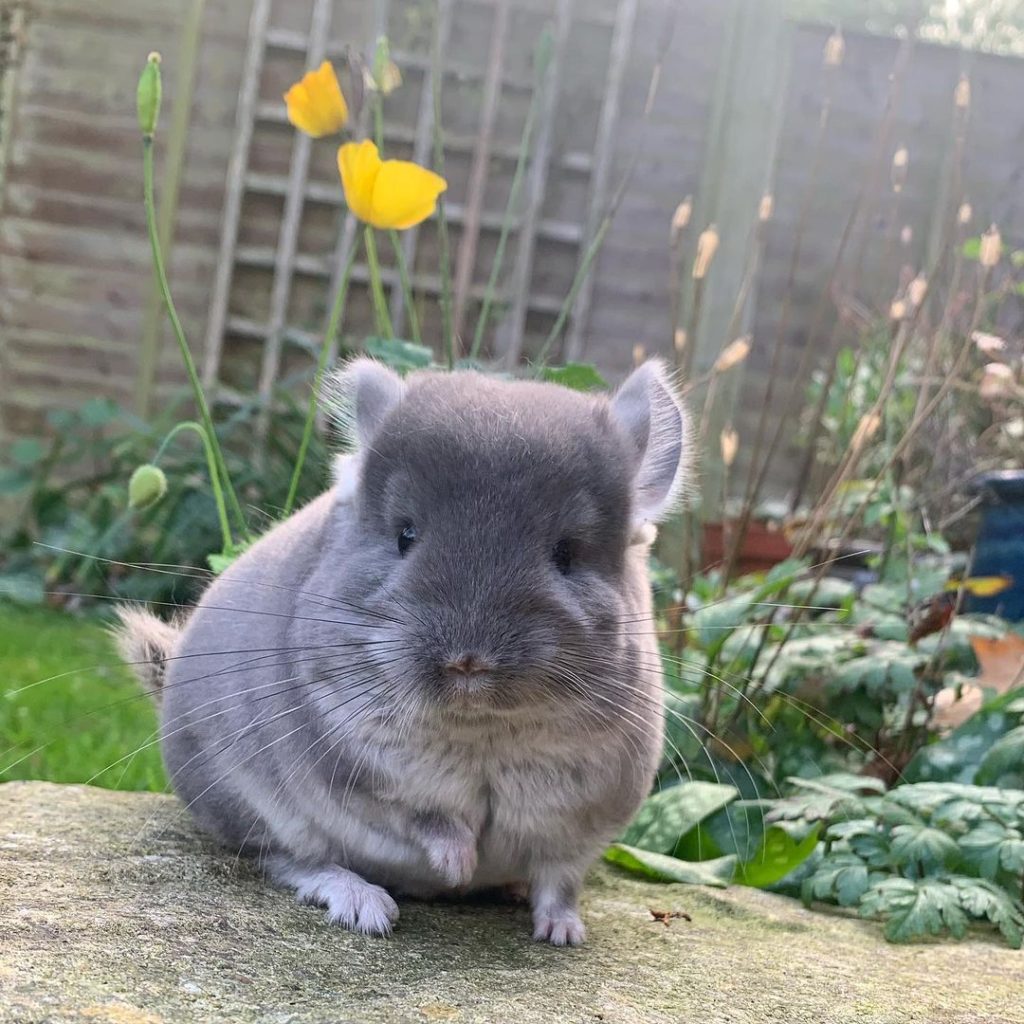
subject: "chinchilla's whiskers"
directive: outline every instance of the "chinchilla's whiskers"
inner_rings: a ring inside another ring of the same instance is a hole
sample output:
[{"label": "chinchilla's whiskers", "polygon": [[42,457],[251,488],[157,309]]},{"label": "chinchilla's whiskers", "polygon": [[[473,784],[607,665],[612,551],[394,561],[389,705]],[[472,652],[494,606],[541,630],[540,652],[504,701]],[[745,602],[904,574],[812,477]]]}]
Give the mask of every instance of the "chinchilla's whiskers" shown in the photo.
[{"label": "chinchilla's whiskers", "polygon": [[[198,751],[181,766],[179,770],[189,766],[198,758],[205,755],[210,759],[227,749],[243,734],[264,724],[268,721],[258,715],[252,721],[248,722],[239,729],[225,737],[228,741],[221,750],[211,751]],[[292,713],[305,705],[303,701],[285,710],[281,715],[274,717],[281,717],[285,714]],[[147,819],[136,837],[137,842],[148,827],[152,819]],[[282,692],[287,692],[304,687],[304,682],[291,687],[286,687]],[[272,685],[279,685],[283,682],[290,682],[297,677],[290,677],[284,680],[276,680]],[[325,685],[333,685],[333,676],[332,676]],[[315,686],[323,680],[314,680],[311,685]],[[172,735],[180,730],[164,735]],[[189,804],[183,809],[187,812]],[[169,783],[167,789],[171,788]]]},{"label": "chinchilla's whiskers", "polygon": [[[380,629],[379,624],[297,615],[290,612],[275,612],[231,606],[220,606],[203,603],[203,612],[215,611],[233,614],[245,614],[287,619],[293,621],[315,622],[330,625],[356,627],[366,629]],[[122,596],[80,592],[60,591],[45,592],[46,596],[86,598],[92,600],[126,603],[126,599]],[[180,612],[193,610],[196,606],[184,606],[176,602],[151,600],[146,602],[147,606],[170,607]],[[370,611],[365,612],[369,615],[374,613]]]},{"label": "chinchilla's whiskers", "polygon": [[[555,685],[549,687],[545,685],[545,692],[556,703],[560,694],[555,690],[555,686],[567,687],[579,698],[580,707],[571,713],[570,719],[577,728],[581,728],[588,737],[597,742],[600,737],[591,717],[584,714],[583,708],[590,703],[587,699],[589,695],[583,680],[574,673],[570,675],[563,666],[558,677],[551,675],[548,680]],[[620,734],[626,741],[633,756],[631,767],[632,781],[643,783],[645,772],[644,762],[645,758],[640,742],[633,729],[629,729]],[[681,772],[679,777],[682,782]]]},{"label": "chinchilla's whiskers", "polygon": [[[704,724],[683,714],[676,709],[665,706],[659,689],[654,695],[621,680],[615,684],[664,714],[674,716],[691,734],[700,747],[707,754],[706,745],[693,730],[697,728],[718,742],[731,754],[738,763],[743,764],[742,760],[731,747]],[[603,700],[615,709],[635,714],[629,709],[622,707],[612,698],[593,689],[587,691],[586,698]],[[685,764],[685,758],[666,734],[665,740],[673,749],[673,753]],[[756,790],[756,784],[750,771],[744,764],[744,768]],[[718,772],[709,756],[709,763],[718,779]],[[646,671],[657,672],[661,669],[648,668]]]},{"label": "chinchilla's whiskers", "polygon": [[[639,660],[638,664],[647,671],[661,672],[666,661],[680,668],[694,669],[724,686],[738,698],[741,702],[745,702],[770,730],[774,732],[774,726],[764,713],[744,691],[742,687],[734,685],[726,676],[709,670],[704,658],[689,659],[672,655],[665,652],[660,652],[654,662]],[[594,661],[586,650],[569,647],[575,658],[584,661]],[[754,677],[745,676],[736,673],[732,675],[746,685],[755,685]]]},{"label": "chinchilla's whiskers", "polygon": [[[881,751],[864,738],[856,735],[851,737],[844,732],[839,721],[828,716],[826,712],[812,704],[780,690],[774,690],[771,696],[787,704],[814,724],[825,729],[843,745],[858,753],[869,753],[877,757],[895,772],[899,774]],[[774,731],[774,727],[766,717],[764,713],[741,688],[730,683],[725,677],[708,671],[702,659],[692,661],[662,653],[661,659],[683,667],[698,669],[727,688],[746,704]],[[587,651],[574,651],[574,657],[584,661],[588,659]],[[741,681],[752,685],[757,682],[751,677],[736,675]],[[656,672],[661,670],[659,665],[646,665],[647,670]],[[710,733],[717,742],[722,743],[722,738],[716,734]],[[771,775],[765,771],[766,777]]]},{"label": "chinchilla's whiskers", "polygon": [[[377,750],[366,744],[361,751],[347,777],[340,801],[340,813],[343,818],[349,813],[350,803],[354,795],[356,786],[363,772],[364,765],[371,754],[375,757],[370,769],[376,768]],[[347,832],[343,832],[341,838],[342,857],[348,861]],[[339,747],[344,736],[340,736],[336,742]],[[332,786],[329,792],[333,793],[333,777]],[[328,747],[328,754],[332,748]]]},{"label": "chinchilla's whiskers", "polygon": [[[664,714],[673,715],[680,721],[685,721],[700,729],[708,738],[712,739],[722,746],[733,758],[739,764],[743,765],[743,760],[735,749],[720,735],[698,720],[682,714],[678,709],[663,707]],[[621,683],[622,687],[633,692],[642,699],[646,698],[654,705],[655,699],[628,683]],[[771,777],[766,765],[761,758],[755,757],[754,762],[767,779]],[[753,777],[744,764],[744,770],[756,792],[757,786]],[[698,740],[705,756],[709,755],[706,745]],[[776,795],[782,795],[778,791],[776,786]],[[709,756],[709,763],[713,763]]]},{"label": "chinchilla's whiskers", "polygon": [[[872,754],[888,764],[884,755],[863,737],[857,736],[853,738],[843,733],[840,723],[809,703],[781,690],[774,690],[772,695],[802,714],[811,722],[825,729],[853,751]],[[719,682],[754,711],[774,733],[775,727],[751,697],[724,677],[708,671],[702,661],[693,662],[664,653],[664,659],[684,667],[697,669]],[[708,727],[701,725],[712,737],[725,746],[723,738]],[[758,766],[768,778],[771,774],[761,760],[757,759]],[[740,681],[753,684],[755,679],[747,676],[739,676]],[[646,670],[653,672],[659,671],[657,667],[647,665]]]},{"label": "chinchilla's whiskers", "polygon": [[419,625],[425,628],[429,627],[421,615],[400,598],[389,588],[381,583],[380,588],[387,598],[396,604]]},{"label": "chinchilla's whiskers", "polygon": [[[651,636],[662,638],[699,633],[729,633],[740,629],[763,630],[787,625],[789,620],[774,620],[770,621],[746,622],[736,624],[714,625],[686,625],[678,627],[654,628],[643,630],[619,630],[595,631],[593,636],[613,636],[617,635],[635,637]],[[845,621],[816,621],[812,620],[799,623],[799,628],[815,636],[827,635],[831,631],[836,633],[849,632],[856,628],[856,624]]]},{"label": "chinchilla's whiskers", "polygon": [[[636,731],[645,732],[650,729],[650,721],[638,713],[634,709],[625,707],[617,703],[613,698],[601,693],[595,688],[587,686],[587,681],[576,671],[576,667],[556,658],[551,665],[559,674],[555,681],[569,681],[578,687],[577,692],[584,702],[596,699],[606,702],[618,716],[627,715],[633,720],[633,727]],[[672,747],[675,754],[686,769],[691,781],[692,777],[681,753],[675,746],[670,737],[666,735],[665,740]],[[695,734],[694,738],[700,743],[699,739]]]},{"label": "chinchilla's whiskers", "polygon": [[[841,722],[829,716],[823,710],[784,691],[777,689],[772,691],[771,696],[784,702],[805,716],[813,723],[825,729],[839,741],[858,753],[870,753],[879,758],[895,771],[894,767],[887,761],[882,752],[861,736],[850,737],[842,731]],[[719,682],[744,701],[774,730],[764,713],[741,688],[735,686],[722,676],[707,671],[702,661],[689,661],[665,654],[663,659],[683,667],[695,668]],[[756,685],[754,678],[746,676],[736,676],[744,683]]]},{"label": "chinchilla's whiskers", "polygon": [[[611,620],[616,626],[642,625],[649,624],[655,627],[659,615],[671,611],[691,611],[685,605],[679,605],[643,614],[615,618]],[[835,612],[842,610],[832,605],[808,605],[773,602],[751,602],[748,608],[767,608],[777,612],[781,610],[804,611]],[[697,627],[690,625],[661,629],[652,629],[651,632],[660,635],[678,632],[688,632],[695,631]],[[738,622],[713,626],[701,626],[700,629],[721,630],[735,629],[745,625],[759,625],[759,623]],[[701,610],[712,608],[720,602],[713,602],[703,606]],[[846,623],[825,623],[829,625],[850,625]]]},{"label": "chinchilla's whiskers", "polygon": [[[207,657],[220,657],[237,654],[285,654],[290,652],[361,646],[388,642],[363,639],[342,644],[329,644],[310,646],[254,648],[202,651],[179,655],[169,655],[158,660],[163,665],[175,661]],[[146,659],[127,661],[120,659],[112,661],[77,667],[27,684],[19,688],[7,691],[10,696],[15,696],[39,686],[81,673],[90,673],[123,667],[135,667],[158,664],[155,659]],[[141,689],[139,693],[125,700],[132,700],[150,695]],[[116,702],[108,707],[114,707],[121,702]]]},{"label": "chinchilla's whiskers", "polygon": [[[365,608],[343,599],[306,590],[268,582],[264,580],[238,578],[231,575],[230,567],[218,576],[210,570],[192,566],[174,566],[166,567],[159,563],[132,563],[85,553],[52,545],[37,542],[37,545],[60,553],[70,554],[107,564],[165,575],[178,576],[191,579],[200,579],[208,582],[218,578],[234,584],[257,587],[282,591],[318,601],[328,603],[321,606],[338,610],[346,608],[377,617],[384,621],[400,624],[399,620],[377,610]],[[172,572],[169,568],[182,568],[196,570],[193,572]]]},{"label": "chinchilla's whiskers", "polygon": [[[356,646],[361,647],[370,645],[397,644],[402,642],[398,639],[383,641],[361,641],[350,644],[328,645],[321,647],[311,647],[276,649],[267,649],[270,653],[261,657],[249,659],[217,671],[167,684],[162,689],[168,690],[180,685],[202,681],[207,679],[249,670],[256,664],[274,656],[280,652],[292,650],[319,651],[341,647]],[[66,728],[84,723],[90,718],[137,701],[150,699],[150,695],[141,689],[138,693],[96,707],[63,723]],[[0,767],[0,777],[24,761],[38,753],[57,740],[55,736],[22,755],[14,761]],[[82,668],[69,671],[39,682],[46,682],[89,669]],[[93,776],[90,782],[126,758],[120,758]],[[249,691],[238,691],[215,700],[227,700],[242,695]],[[295,660],[290,663],[297,664],[317,660],[320,654],[308,658]],[[130,757],[155,744],[149,742],[126,756]],[[180,657],[191,657],[210,656],[203,651],[194,655],[186,655]],[[10,745],[0,756],[6,757],[15,747]],[[132,664],[151,664],[145,661]],[[38,684],[29,684],[28,688]]]},{"label": "chinchilla's whiskers", "polygon": [[[183,805],[182,812],[188,812],[196,802],[245,764],[306,727],[305,722],[263,745],[259,749],[236,762],[220,774],[199,793]],[[264,728],[272,723],[308,706],[308,700],[303,700],[268,718],[258,718],[227,738],[230,741],[215,751],[201,751],[179,767],[179,771],[199,757],[206,753],[211,760],[230,749],[244,733],[256,728]],[[336,706],[335,711],[356,699],[373,693],[373,687],[367,690],[357,683],[358,690],[354,695]],[[329,680],[325,685],[333,685],[333,681]]]},{"label": "chinchilla's whiskers", "polygon": [[[332,733],[330,731],[320,735],[309,744],[295,757],[293,765],[278,784],[271,797],[273,811],[285,795],[286,789],[307,756]],[[395,689],[393,685],[385,688],[382,692],[375,692],[382,683],[387,682],[387,672],[383,670],[359,682],[364,692],[375,693],[367,707],[362,709],[363,713],[374,710],[377,703],[382,700],[387,700]],[[349,718],[338,731],[340,735],[324,754],[309,766],[303,776],[295,781],[295,786],[300,786],[325,756],[345,738],[348,726],[355,726],[357,719]],[[261,815],[256,818],[243,838],[236,853],[236,860],[241,856],[254,828],[262,822],[266,827],[265,815]],[[329,710],[328,715],[333,714],[341,705]],[[261,840],[261,854],[264,845]]]},{"label": "chinchilla's whiskers", "polygon": [[[245,688],[206,701],[187,712],[163,720],[158,730],[159,738],[151,739],[98,772],[86,782],[91,782],[126,759],[132,758],[160,741],[159,737],[170,738],[181,732],[229,713],[236,707],[231,704],[218,711],[196,719],[192,717],[193,712],[217,703],[233,701],[269,687],[280,687],[284,684],[292,684],[254,698],[251,703],[258,704],[266,700],[300,690],[308,685],[315,686],[322,682],[331,687],[344,679],[348,670],[354,674],[362,665],[348,669],[332,668],[328,676],[306,682],[296,675]],[[189,719],[185,724],[173,729],[167,729],[170,725],[183,719]],[[202,676],[189,681],[201,682],[210,677]],[[289,662],[289,668],[302,662]],[[197,754],[181,767],[187,767]]]},{"label": "chinchilla's whiskers", "polygon": [[[700,722],[671,709],[660,707],[663,713],[676,715],[677,719],[691,734],[705,755],[717,783],[722,784],[721,776],[704,742],[695,730],[699,728],[704,734],[720,743],[733,757],[735,761],[742,768],[755,794],[759,791],[757,782],[749,768],[729,745]],[[666,732],[664,740],[671,747],[677,759],[683,763],[690,781],[692,781],[692,774],[681,753]],[[594,693],[588,695],[607,702],[620,712],[627,710],[619,705],[610,697],[604,694]],[[625,688],[631,691],[639,698],[654,703],[654,698],[639,689],[626,684]],[[730,818],[729,826],[734,842],[739,845],[735,829]],[[682,782],[682,776],[676,764],[675,768],[678,779]],[[781,796],[779,791],[775,794]]]}]

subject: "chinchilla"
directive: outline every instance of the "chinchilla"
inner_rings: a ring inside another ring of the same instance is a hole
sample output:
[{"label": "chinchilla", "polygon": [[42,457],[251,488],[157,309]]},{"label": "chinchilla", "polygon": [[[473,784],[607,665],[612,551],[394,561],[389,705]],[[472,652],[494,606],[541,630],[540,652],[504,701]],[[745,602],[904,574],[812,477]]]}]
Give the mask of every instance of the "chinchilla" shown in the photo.
[{"label": "chinchilla", "polygon": [[160,707],[162,752],[175,789],[200,824],[228,846],[255,857],[271,879],[296,891],[298,900],[324,906],[329,920],[364,933],[389,934],[399,914],[391,894],[424,897],[503,887],[529,892],[535,938],[559,945],[581,943],[585,931],[576,906],[585,870],[634,814],[651,785],[662,745],[662,683],[646,564],[655,522],[669,511],[683,486],[688,446],[686,420],[665,367],[653,361],[638,367],[613,396],[581,394],[550,383],[499,380],[472,372],[418,372],[404,381],[379,363],[359,358],[333,378],[326,402],[354,442],[332,488],[264,536],[211,585],[181,628],[169,627],[136,609],[125,614],[120,644],[127,661],[146,664],[141,676]]}]

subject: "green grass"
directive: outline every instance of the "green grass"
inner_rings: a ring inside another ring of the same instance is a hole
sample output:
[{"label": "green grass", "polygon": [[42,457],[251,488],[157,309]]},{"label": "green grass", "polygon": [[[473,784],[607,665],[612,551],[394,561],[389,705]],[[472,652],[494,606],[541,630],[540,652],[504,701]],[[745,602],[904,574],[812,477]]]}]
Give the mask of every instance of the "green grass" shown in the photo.
[{"label": "green grass", "polygon": [[101,621],[44,609],[28,609],[0,603],[0,782],[23,779],[89,783],[110,788],[163,790],[167,783],[155,739],[156,719],[151,703],[118,658]]}]

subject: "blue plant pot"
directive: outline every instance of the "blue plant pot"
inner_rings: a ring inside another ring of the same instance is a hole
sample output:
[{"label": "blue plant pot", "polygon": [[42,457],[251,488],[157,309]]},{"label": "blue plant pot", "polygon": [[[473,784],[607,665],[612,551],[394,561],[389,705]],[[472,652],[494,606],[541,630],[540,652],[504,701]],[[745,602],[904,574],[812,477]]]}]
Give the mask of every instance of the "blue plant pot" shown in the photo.
[{"label": "blue plant pot", "polygon": [[1008,470],[983,474],[975,480],[975,487],[982,498],[981,517],[972,572],[973,576],[1007,576],[1012,578],[1012,587],[991,598],[971,597],[968,604],[971,611],[999,614],[1008,619],[1016,621],[1024,619],[1024,470]]}]

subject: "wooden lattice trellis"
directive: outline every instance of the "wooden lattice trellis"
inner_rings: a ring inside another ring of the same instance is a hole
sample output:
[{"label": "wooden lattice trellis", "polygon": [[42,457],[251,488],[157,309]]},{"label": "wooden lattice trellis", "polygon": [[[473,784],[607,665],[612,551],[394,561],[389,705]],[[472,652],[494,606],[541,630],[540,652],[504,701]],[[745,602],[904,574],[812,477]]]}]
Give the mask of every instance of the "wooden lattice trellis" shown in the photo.
[{"label": "wooden lattice trellis", "polygon": [[[444,59],[443,87],[469,88],[472,124],[445,124],[445,162],[469,169],[451,176],[445,212],[453,234],[454,320],[463,338],[472,333],[472,309],[482,299],[508,190],[492,186],[515,165],[519,134],[500,122],[510,96],[517,111],[527,107],[535,87],[529,59],[542,31],[551,32],[552,52],[539,99],[531,153],[497,301],[500,312],[488,339],[490,354],[512,364],[522,359],[562,306],[568,283],[608,201],[614,134],[638,0],[613,0],[596,4],[570,0],[439,0],[426,8],[436,18]],[[231,345],[256,346],[258,361],[234,388],[235,393],[256,390],[266,408],[294,352],[301,353],[307,367],[321,340],[328,302],[358,235],[336,179],[316,176],[311,157],[315,144],[300,133],[288,133],[284,105],[271,90],[282,85],[287,67],[293,75],[326,59],[339,60],[350,45],[371,48],[378,33],[392,36],[392,54],[404,73],[405,111],[415,110],[414,119],[393,118],[385,105],[385,149],[429,166],[434,115],[429,46],[402,48],[394,30],[424,6],[389,0],[354,5],[335,0],[311,0],[286,8],[269,0],[254,0],[224,209],[220,250],[206,334],[204,377],[223,396],[232,397]],[[430,224],[403,234],[402,246],[417,298],[434,301],[441,291],[439,269],[421,242]],[[566,87],[567,50],[582,32],[602,58],[586,68],[592,80]],[[395,267],[382,268],[396,333],[406,330],[407,316]],[[579,356],[591,293],[585,286],[578,295],[566,351]],[[486,40],[483,63],[453,46],[453,27],[471,19],[477,40]],[[288,147],[287,166],[261,167],[261,132]],[[297,281],[315,282],[319,295],[318,317],[296,311]],[[373,332],[366,306],[351,300],[346,332],[356,337]],[[561,145],[567,119],[582,118],[594,126],[584,144]],[[353,6],[364,14],[362,38],[340,37],[340,25],[351,26]],[[357,258],[351,276],[353,289],[367,288],[367,265]],[[317,216],[319,248],[306,246],[303,236],[313,212]],[[561,203],[558,189],[568,180],[578,201]],[[251,241],[257,216],[268,221],[258,242]],[[323,245],[325,223],[333,222],[330,245]],[[303,26],[297,28],[296,6],[302,7]],[[440,340],[427,328],[425,342]]]}]

